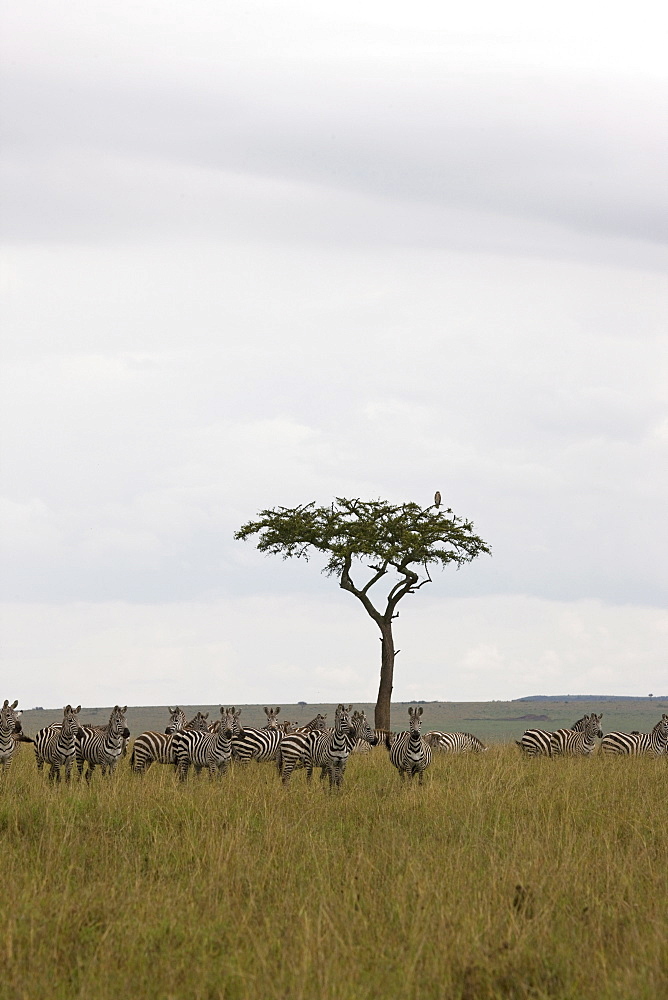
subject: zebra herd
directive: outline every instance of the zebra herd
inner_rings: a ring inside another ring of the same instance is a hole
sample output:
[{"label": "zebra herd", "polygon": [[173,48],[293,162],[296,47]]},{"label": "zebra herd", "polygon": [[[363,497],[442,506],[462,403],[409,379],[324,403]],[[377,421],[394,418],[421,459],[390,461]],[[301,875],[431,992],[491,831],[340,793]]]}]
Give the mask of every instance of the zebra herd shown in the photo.
[{"label": "zebra herd", "polygon": [[[420,785],[436,751],[455,754],[484,752],[488,748],[471,733],[421,732],[423,707],[408,707],[409,730],[397,733],[371,728],[364,711],[353,711],[352,705],[338,704],[332,728],[326,728],[326,715],[319,714],[302,728],[293,723],[278,723],[279,708],[264,708],[267,721],[262,729],[244,727],[240,721],[241,709],[220,707],[220,717],[210,723],[207,713],[198,712],[189,722],[180,707],[169,709],[169,722],[164,732],[148,731],[136,736],[130,758],[130,771],[141,776],[155,763],[172,765],[181,781],[185,781],[191,768],[198,774],[206,767],[211,777],[225,775],[232,760],[246,765],[251,761],[275,763],[282,783],[287,786],[295,769],[305,769],[308,783],[318,768],[332,789],[341,786],[350,754],[369,752],[370,748],[384,744],[401,779],[417,776]],[[113,774],[120,758],[125,755],[130,734],[126,724],[127,707],[114,706],[106,726],[81,725],[77,719],[82,707],[64,706],[62,722],[43,727],[33,739],[23,734],[18,703],[5,700],[0,712],[0,763],[6,772],[20,742],[33,743],[38,771],[49,765],[49,779],[60,781],[62,768],[68,782],[76,763],[77,773],[89,780],[98,765],[103,774]],[[600,740],[600,754],[668,756],[668,717],[665,713],[650,733],[601,733],[601,714],[592,713],[578,720],[571,728],[548,732],[537,729],[528,729],[516,743],[527,757],[591,756]]]},{"label": "zebra herd", "polygon": [[590,756],[597,747],[596,739],[601,739],[600,752],[604,755],[646,755],[651,757],[668,756],[668,714],[664,713],[650,733],[642,733],[635,731],[631,733],[611,732],[604,736],[600,726],[602,714],[593,713],[585,716],[575,722],[570,729],[562,729],[552,732],[535,729],[527,730],[517,744],[528,757],[545,756]]}]

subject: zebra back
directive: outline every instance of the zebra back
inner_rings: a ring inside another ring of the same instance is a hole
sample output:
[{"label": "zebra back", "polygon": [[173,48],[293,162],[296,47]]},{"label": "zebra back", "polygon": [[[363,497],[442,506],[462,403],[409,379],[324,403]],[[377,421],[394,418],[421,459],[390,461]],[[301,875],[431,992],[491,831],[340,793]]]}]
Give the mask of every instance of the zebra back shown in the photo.
[{"label": "zebra back", "polygon": [[176,764],[173,752],[172,739],[174,734],[148,731],[137,736],[134,742],[130,760],[130,766],[133,773],[144,774],[153,763]]},{"label": "zebra back", "polygon": [[475,753],[484,752],[488,749],[475,735],[465,732],[450,733],[433,731],[424,735],[424,739],[432,749],[437,749],[447,753]]}]

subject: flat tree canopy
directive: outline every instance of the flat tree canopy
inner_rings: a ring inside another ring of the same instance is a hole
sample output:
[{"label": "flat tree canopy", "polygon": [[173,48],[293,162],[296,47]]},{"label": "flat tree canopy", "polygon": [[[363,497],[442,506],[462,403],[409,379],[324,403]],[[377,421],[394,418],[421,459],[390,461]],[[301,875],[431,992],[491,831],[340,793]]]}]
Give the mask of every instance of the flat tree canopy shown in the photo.
[{"label": "flat tree canopy", "polygon": [[[366,501],[338,497],[330,506],[317,507],[314,502],[292,508],[282,507],[260,511],[257,519],[244,524],[235,534],[236,540],[258,535],[257,549],[284,557],[308,559],[314,551],[325,555],[324,574],[338,577],[340,587],[354,595],[379,627],[382,643],[380,684],[375,718],[376,728],[389,728],[395,652],[392,633],[392,624],[399,601],[431,581],[429,567],[454,564],[458,567],[491,550],[487,544],[473,532],[473,524],[442,508],[439,501],[426,509],[411,501],[396,505],[383,500]],[[385,580],[385,597],[379,606],[371,590]]]}]

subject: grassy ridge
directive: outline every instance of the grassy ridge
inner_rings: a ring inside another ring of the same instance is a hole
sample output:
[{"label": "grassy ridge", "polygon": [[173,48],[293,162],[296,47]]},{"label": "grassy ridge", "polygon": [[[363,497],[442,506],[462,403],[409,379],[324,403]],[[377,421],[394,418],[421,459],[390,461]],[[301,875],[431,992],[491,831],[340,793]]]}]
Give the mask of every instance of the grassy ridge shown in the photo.
[{"label": "grassy ridge", "polygon": [[401,785],[383,750],[351,760],[341,794],[306,787],[302,771],[285,790],[269,764],[235,769],[221,782],[190,779],[180,786],[168,769],[155,766],[143,781],[130,774],[125,761],[111,783],[96,775],[91,786],[51,787],[36,772],[29,747],[24,749],[0,789],[0,830],[7,905],[0,911],[0,997],[33,1000],[47,993],[57,1000],[183,1000],[244,1000],[257,997],[303,1000],[491,1000],[496,997],[625,1000],[668,995],[668,951],[665,947],[668,839],[664,805],[668,760],[524,760],[508,745],[477,758],[437,758],[422,788]]}]

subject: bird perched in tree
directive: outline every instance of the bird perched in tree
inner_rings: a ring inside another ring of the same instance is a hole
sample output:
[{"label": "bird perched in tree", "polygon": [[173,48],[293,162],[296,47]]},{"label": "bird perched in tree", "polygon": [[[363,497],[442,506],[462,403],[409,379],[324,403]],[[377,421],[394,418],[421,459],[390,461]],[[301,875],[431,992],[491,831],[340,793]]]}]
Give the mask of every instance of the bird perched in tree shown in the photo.
[{"label": "bird perched in tree", "polygon": [[437,508],[440,507],[442,500],[441,495],[442,494],[438,491],[437,490],[434,496],[434,504]]}]

